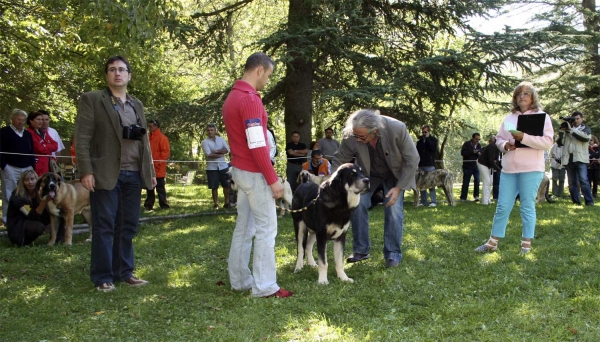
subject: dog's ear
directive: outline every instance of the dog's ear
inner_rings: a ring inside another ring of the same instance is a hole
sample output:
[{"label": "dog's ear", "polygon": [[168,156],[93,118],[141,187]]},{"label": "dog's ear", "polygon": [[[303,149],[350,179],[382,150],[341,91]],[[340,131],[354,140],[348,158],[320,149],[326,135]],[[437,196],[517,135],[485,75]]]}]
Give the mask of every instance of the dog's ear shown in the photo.
[{"label": "dog's ear", "polygon": [[43,177],[40,177],[36,182],[35,190],[38,191],[40,190]]}]

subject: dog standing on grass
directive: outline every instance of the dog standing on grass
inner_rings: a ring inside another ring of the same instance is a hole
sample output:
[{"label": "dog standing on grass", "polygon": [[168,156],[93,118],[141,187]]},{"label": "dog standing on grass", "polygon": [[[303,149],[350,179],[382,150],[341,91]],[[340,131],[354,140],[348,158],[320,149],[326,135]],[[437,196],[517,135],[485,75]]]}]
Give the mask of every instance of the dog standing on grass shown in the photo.
[{"label": "dog standing on grass", "polygon": [[304,255],[307,254],[307,265],[317,267],[312,252],[313,245],[317,241],[318,261],[318,284],[328,284],[327,273],[328,266],[326,252],[327,240],[333,240],[335,266],[338,278],[343,281],[354,282],[344,273],[344,249],[347,230],[350,225],[350,219],[353,211],[358,205],[360,201],[360,195],[368,191],[370,186],[370,180],[364,176],[359,166],[349,163],[341,165],[331,178],[319,186],[312,182],[300,184],[293,196],[292,209],[297,246],[297,260],[295,271],[300,271],[304,264]]},{"label": "dog standing on grass", "polygon": [[455,206],[455,199],[453,193],[453,176],[448,170],[442,169],[437,169],[433,171],[417,171],[416,176],[416,188],[414,191],[414,206],[416,207],[419,202],[420,191],[429,189],[437,186],[442,188],[446,196],[449,205]]},{"label": "dog standing on grass", "polygon": [[74,181],[70,183],[64,182],[58,174],[49,172],[42,175],[36,186],[41,199],[50,196],[52,200],[47,203],[47,208],[50,214],[51,224],[51,237],[48,243],[49,247],[55,244],[61,216],[65,221],[65,245],[72,245],[72,236],[74,219],[74,215],[79,213],[83,215],[90,228],[90,241],[92,236],[92,226],[89,191],[85,189],[79,181]]}]

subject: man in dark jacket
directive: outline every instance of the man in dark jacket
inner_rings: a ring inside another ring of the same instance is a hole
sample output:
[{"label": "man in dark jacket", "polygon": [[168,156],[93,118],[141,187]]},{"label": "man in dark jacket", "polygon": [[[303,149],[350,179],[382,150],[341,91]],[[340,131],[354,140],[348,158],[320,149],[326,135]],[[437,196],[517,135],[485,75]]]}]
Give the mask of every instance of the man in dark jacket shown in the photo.
[{"label": "man in dark jacket", "polygon": [[479,142],[480,140],[480,133],[473,133],[472,139],[464,143],[461,149],[461,155],[463,158],[463,163],[462,167],[463,173],[463,181],[460,199],[462,201],[466,201],[468,194],[468,190],[471,177],[472,175],[474,178],[474,190],[473,195],[475,201],[479,201],[479,187],[480,177],[476,162],[481,153],[482,148]]},{"label": "man in dark jacket", "polygon": [[[416,146],[420,159],[417,171],[425,171],[429,172],[435,170],[435,157],[438,147],[438,140],[430,134],[430,125],[423,125],[421,128],[422,134],[416,144]],[[428,189],[431,197],[431,202],[430,207],[436,207],[436,187]],[[427,190],[422,190],[420,195],[421,199],[419,206],[427,206]]]},{"label": "man in dark jacket", "polygon": [[487,146],[482,150],[481,154],[477,160],[478,171],[479,171],[483,184],[483,189],[482,193],[481,204],[488,205],[490,202],[490,190],[492,183],[492,173],[501,171],[499,163],[499,158],[500,152],[495,143],[496,140],[494,136],[490,136]]}]

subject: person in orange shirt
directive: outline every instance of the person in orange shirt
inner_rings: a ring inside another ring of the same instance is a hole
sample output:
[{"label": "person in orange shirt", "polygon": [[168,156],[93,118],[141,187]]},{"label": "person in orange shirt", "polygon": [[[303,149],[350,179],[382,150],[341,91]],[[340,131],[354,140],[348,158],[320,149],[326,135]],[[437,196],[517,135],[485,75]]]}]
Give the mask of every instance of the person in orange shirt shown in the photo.
[{"label": "person in orange shirt", "polygon": [[[151,120],[148,122],[149,138],[154,167],[157,179],[156,190],[158,194],[159,204],[161,209],[166,209],[171,208],[167,200],[167,196],[165,187],[166,167],[168,159],[170,155],[170,144],[168,139],[161,131],[159,122],[156,120]],[[145,209],[149,211],[152,210],[154,205],[156,196],[155,195],[154,189],[146,189],[147,197],[144,203]]]},{"label": "person in orange shirt", "polygon": [[331,175],[331,165],[327,159],[323,158],[323,153],[318,149],[312,151],[311,160],[306,162],[302,165],[303,170],[307,170],[308,171],[316,176],[326,176]]}]

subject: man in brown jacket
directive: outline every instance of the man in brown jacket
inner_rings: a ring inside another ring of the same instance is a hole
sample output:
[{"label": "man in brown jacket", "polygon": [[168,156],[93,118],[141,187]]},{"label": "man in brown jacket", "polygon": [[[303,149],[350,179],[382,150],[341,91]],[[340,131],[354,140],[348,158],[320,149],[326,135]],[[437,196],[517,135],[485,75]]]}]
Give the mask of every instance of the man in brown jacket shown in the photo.
[{"label": "man in brown jacket", "polygon": [[125,57],[115,56],[108,59],[105,65],[106,89],[84,93],[80,100],[75,126],[75,146],[79,175],[83,186],[90,191],[93,234],[90,275],[96,289],[103,292],[108,292],[116,289],[114,283],[120,281],[134,287],[146,285],[147,281],[139,279],[133,276],[134,265],[133,240],[137,232],[141,201],[141,188],[155,188],[156,180],[146,131],[146,120],[142,103],[137,99],[127,94],[127,85],[131,78],[131,66]]}]

